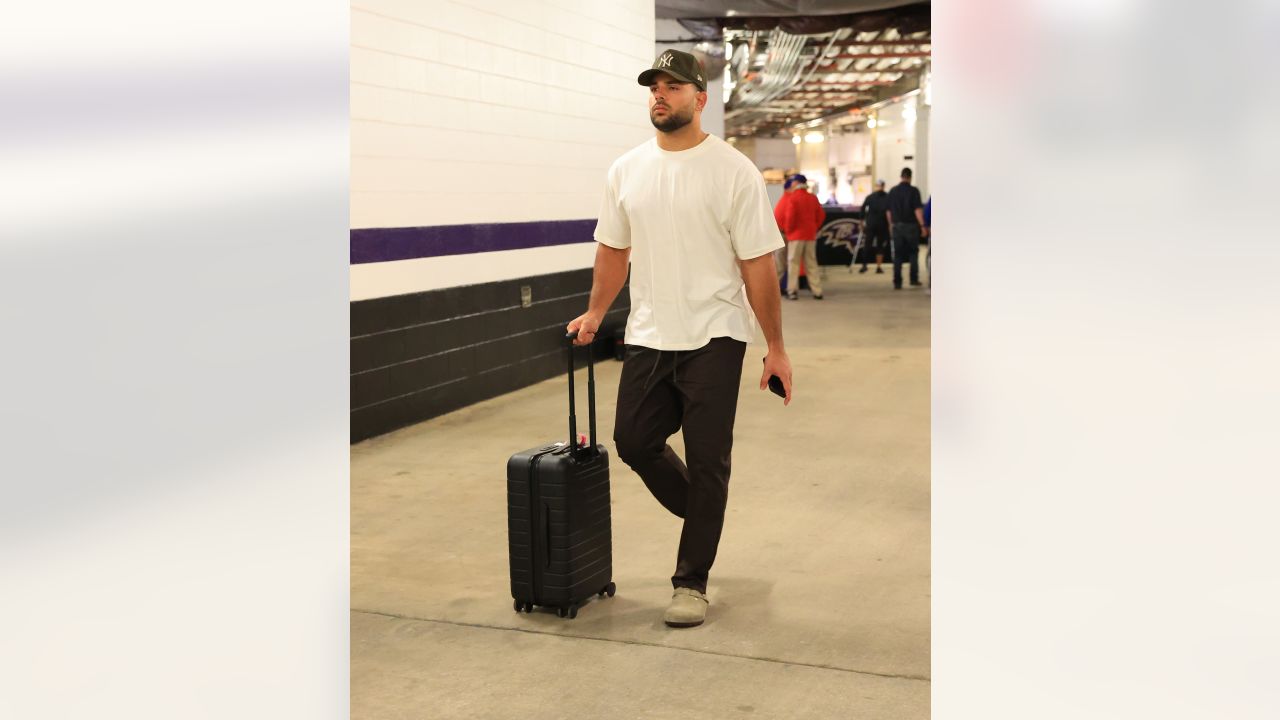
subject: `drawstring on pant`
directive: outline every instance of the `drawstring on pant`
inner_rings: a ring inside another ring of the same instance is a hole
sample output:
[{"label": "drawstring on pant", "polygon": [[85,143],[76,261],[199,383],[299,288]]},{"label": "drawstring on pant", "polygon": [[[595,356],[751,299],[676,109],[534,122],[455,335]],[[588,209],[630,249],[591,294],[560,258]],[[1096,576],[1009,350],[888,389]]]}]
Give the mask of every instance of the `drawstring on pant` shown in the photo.
[{"label": "drawstring on pant", "polygon": [[[655,360],[647,377],[643,385],[643,389],[647,392],[651,382],[660,364],[662,357],[664,351],[655,351]],[[672,351],[672,382],[678,388],[678,365],[679,351]]]}]

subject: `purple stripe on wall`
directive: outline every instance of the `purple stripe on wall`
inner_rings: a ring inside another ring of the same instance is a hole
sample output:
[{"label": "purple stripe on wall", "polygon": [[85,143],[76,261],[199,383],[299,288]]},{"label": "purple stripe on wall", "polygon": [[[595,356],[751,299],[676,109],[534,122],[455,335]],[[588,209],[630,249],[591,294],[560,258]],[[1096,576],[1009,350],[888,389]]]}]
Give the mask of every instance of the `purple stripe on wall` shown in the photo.
[{"label": "purple stripe on wall", "polygon": [[350,264],[358,264],[549,246],[593,241],[596,219],[574,220],[395,228],[350,229]]}]

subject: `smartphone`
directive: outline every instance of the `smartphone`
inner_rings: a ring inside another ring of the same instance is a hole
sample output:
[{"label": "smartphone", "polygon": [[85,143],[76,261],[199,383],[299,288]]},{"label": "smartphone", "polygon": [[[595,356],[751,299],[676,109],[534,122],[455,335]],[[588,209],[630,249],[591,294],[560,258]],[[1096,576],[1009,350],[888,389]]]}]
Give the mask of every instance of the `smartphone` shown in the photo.
[{"label": "smartphone", "polygon": [[[768,388],[775,394],[785,399],[786,395],[785,387],[779,376],[775,375],[771,375],[768,381]],[[762,357],[762,363],[765,361]]]}]

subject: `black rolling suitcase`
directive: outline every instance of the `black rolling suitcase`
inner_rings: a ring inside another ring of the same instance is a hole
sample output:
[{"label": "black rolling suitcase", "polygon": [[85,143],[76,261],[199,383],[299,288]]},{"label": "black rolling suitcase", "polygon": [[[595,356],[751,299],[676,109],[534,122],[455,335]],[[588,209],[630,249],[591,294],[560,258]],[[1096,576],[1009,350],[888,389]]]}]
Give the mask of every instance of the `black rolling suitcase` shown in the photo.
[{"label": "black rolling suitcase", "polygon": [[507,464],[509,553],[511,586],[515,610],[532,612],[534,606],[556,607],[559,617],[576,618],[577,610],[593,595],[612,596],[616,589],[612,579],[611,525],[608,456],[604,446],[596,443],[594,365],[589,359],[589,445],[578,442],[574,404],[573,347],[569,347],[569,442],[550,443],[512,455]]}]

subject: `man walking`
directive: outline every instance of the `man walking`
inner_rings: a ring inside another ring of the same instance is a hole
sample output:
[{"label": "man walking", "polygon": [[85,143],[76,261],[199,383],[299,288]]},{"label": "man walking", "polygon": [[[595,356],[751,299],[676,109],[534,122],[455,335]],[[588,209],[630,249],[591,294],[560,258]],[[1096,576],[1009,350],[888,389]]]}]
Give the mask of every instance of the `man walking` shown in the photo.
[{"label": "man walking", "polygon": [[859,273],[866,273],[868,269],[867,255],[874,254],[876,265],[876,274],[883,274],[882,264],[884,252],[889,243],[889,227],[886,214],[888,207],[888,195],[885,191],[886,182],[882,179],[876,182],[875,191],[868,195],[862,203],[863,219],[863,262]]},{"label": "man walking", "polygon": [[[598,244],[588,310],[567,325],[579,345],[591,343],[606,312],[626,280],[631,263],[631,307],[624,336],[629,349],[620,378],[614,439],[618,456],[637,473],[661,505],[684,520],[672,583],[675,592],[663,620],[671,627],[691,627],[703,623],[708,605],[707,584],[721,535],[727,499],[734,420],[746,344],[754,339],[753,309],[768,345],[759,386],[763,391],[771,374],[781,378],[788,404],[792,395],[792,370],[782,339],[780,304],[771,253],[782,245],[760,173],[747,157],[700,127],[701,114],[707,102],[705,72],[693,55],[668,49],[637,80],[650,89],[649,114],[657,136],[616,159],[609,171],[595,237]],[[684,435],[687,465],[665,441],[680,428]]]},{"label": "man walking", "polygon": [[816,236],[827,216],[819,201],[807,190],[807,178],[800,173],[790,178],[793,188],[791,197],[784,196],[785,202],[780,201],[774,216],[787,241],[788,272],[787,295],[790,300],[798,300],[798,286],[801,260],[803,260],[809,287],[815,300],[823,299],[821,280],[819,276],[816,249]]},{"label": "man walking", "polygon": [[912,173],[911,168],[904,168],[901,173],[901,182],[888,193],[888,211],[885,218],[891,223],[893,234],[893,276],[894,288],[898,290],[902,289],[902,264],[908,261],[910,285],[914,287],[920,286],[919,277],[918,249],[922,233],[927,237],[927,230],[924,226],[923,207],[919,190],[911,185]]}]

